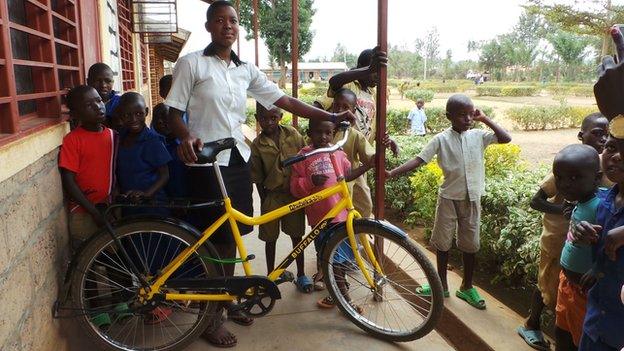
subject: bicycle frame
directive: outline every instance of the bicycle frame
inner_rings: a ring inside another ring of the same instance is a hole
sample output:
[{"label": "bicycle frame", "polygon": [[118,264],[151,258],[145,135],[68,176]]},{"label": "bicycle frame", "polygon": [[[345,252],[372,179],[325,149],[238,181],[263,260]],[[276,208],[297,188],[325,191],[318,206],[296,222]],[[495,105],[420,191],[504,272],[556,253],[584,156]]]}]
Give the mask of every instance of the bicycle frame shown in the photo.
[{"label": "bicycle frame", "polygon": [[[246,248],[242,239],[237,223],[238,222],[248,225],[261,225],[280,218],[288,214],[311,205],[339,193],[342,198],[323,218],[293,249],[289,254],[267,277],[272,281],[277,280],[285,270],[323,230],[331,224],[331,220],[342,211],[346,209],[348,213],[346,224],[348,239],[354,254],[355,259],[370,287],[375,288],[375,282],[364,266],[364,262],[358,250],[353,225],[354,219],[362,217],[354,208],[347,184],[344,178],[340,173],[333,153],[329,156],[338,177],[337,184],[257,217],[250,217],[233,208],[227,193],[218,164],[213,164],[223,195],[225,213],[208,228],[204,231],[201,237],[192,245],[188,247],[169,263],[155,281],[145,290],[141,289],[149,301],[155,294],[159,292],[161,287],[167,280],[189,257],[194,252],[215,233],[218,228],[226,222],[230,225],[239,254],[242,259],[248,257]],[[190,301],[235,301],[236,296],[228,294],[211,294],[205,293],[189,294],[166,293],[164,299],[169,300]],[[364,248],[370,262],[375,268],[378,273],[383,273],[376,259],[368,239],[359,240]],[[252,275],[251,264],[245,259],[242,263],[246,277]]]}]

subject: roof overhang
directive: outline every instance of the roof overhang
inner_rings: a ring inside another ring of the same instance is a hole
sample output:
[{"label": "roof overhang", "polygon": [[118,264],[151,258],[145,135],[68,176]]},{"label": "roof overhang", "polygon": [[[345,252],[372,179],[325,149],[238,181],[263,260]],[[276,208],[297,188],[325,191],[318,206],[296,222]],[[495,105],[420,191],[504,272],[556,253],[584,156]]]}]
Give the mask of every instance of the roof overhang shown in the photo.
[{"label": "roof overhang", "polygon": [[151,36],[145,38],[149,40],[151,38],[152,42],[148,41],[166,61],[176,62],[183,48],[186,44],[192,32],[179,28],[177,33],[170,34],[163,37]]},{"label": "roof overhang", "polygon": [[132,26],[133,33],[140,33],[146,36],[154,35],[159,36],[166,34],[170,34],[178,32],[177,13],[177,7],[176,0],[131,0]]}]

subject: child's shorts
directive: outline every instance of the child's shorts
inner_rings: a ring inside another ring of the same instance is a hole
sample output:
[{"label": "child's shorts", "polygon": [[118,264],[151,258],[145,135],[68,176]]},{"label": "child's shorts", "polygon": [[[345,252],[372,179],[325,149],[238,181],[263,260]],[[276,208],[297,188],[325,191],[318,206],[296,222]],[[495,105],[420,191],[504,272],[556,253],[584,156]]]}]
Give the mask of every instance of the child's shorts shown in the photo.
[{"label": "child's shorts", "polygon": [[462,252],[471,253],[476,253],[480,247],[480,217],[481,211],[480,200],[473,201],[465,200],[450,200],[439,196],[437,204],[435,219],[430,242],[437,249],[441,251],[449,251],[452,246],[452,241],[457,232],[457,246]]},{"label": "child's shorts", "polygon": [[366,175],[362,175],[358,177],[353,181],[348,183],[352,197],[355,209],[358,211],[363,218],[370,218],[372,214],[372,209],[373,207],[371,195],[371,190],[368,185]]},{"label": "child's shorts", "polygon": [[[334,264],[344,264],[356,261],[353,251],[349,242],[348,238],[346,238],[340,242],[332,260]],[[317,254],[317,258],[320,259],[320,250],[324,241],[329,239],[329,235],[332,231],[326,229],[321,232],[315,239],[314,243]]]},{"label": "child's shorts", "polygon": [[540,254],[537,285],[543,299],[544,304],[550,308],[554,308],[557,302],[557,297],[559,286],[559,276],[561,272],[560,259],[561,247],[557,254],[555,250],[547,250],[543,244],[543,238],[540,243]]},{"label": "child's shorts", "polygon": [[97,225],[90,214],[86,212],[71,212],[69,215],[69,231],[72,250],[76,250],[82,243],[88,239],[99,230]]},{"label": "child's shorts", "polygon": [[[280,222],[281,224],[281,230],[290,236],[296,238],[304,236],[305,226],[304,210],[299,210],[275,220],[259,226],[259,238],[266,242],[273,242],[277,241],[280,231]],[[267,194],[261,206],[261,213],[264,214],[288,204],[296,200],[290,193],[275,191],[267,193]]]},{"label": "child's shorts", "polygon": [[573,341],[576,346],[580,345],[580,340],[583,333],[583,323],[586,312],[587,296],[585,292],[578,286],[570,282],[565,276],[563,272],[560,272],[559,279],[559,286],[556,307],[556,326],[567,331],[572,335]]}]

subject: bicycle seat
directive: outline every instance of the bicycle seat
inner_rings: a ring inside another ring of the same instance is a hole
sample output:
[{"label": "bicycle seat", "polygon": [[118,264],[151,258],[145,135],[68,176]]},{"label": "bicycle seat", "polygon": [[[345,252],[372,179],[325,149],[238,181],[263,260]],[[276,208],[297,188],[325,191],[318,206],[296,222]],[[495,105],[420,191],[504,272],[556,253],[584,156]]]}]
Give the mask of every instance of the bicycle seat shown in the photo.
[{"label": "bicycle seat", "polygon": [[202,164],[213,163],[216,161],[216,157],[221,151],[234,148],[236,145],[236,140],[233,138],[224,138],[212,142],[204,143],[202,150],[200,152],[196,152],[197,159],[196,164]]}]

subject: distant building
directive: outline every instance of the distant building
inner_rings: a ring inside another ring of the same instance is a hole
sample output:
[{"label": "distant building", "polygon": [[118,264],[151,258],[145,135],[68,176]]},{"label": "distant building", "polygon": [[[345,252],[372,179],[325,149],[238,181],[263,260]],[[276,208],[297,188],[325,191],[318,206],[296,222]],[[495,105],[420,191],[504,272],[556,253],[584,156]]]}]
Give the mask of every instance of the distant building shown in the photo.
[{"label": "distant building", "polygon": [[[328,80],[335,74],[346,71],[349,69],[345,62],[298,62],[299,80],[301,82],[306,82],[314,80]],[[280,80],[281,74],[279,67],[272,68],[270,67],[261,67],[261,69],[271,80],[276,81]],[[286,77],[289,82],[292,75],[292,65],[288,63]]]}]

